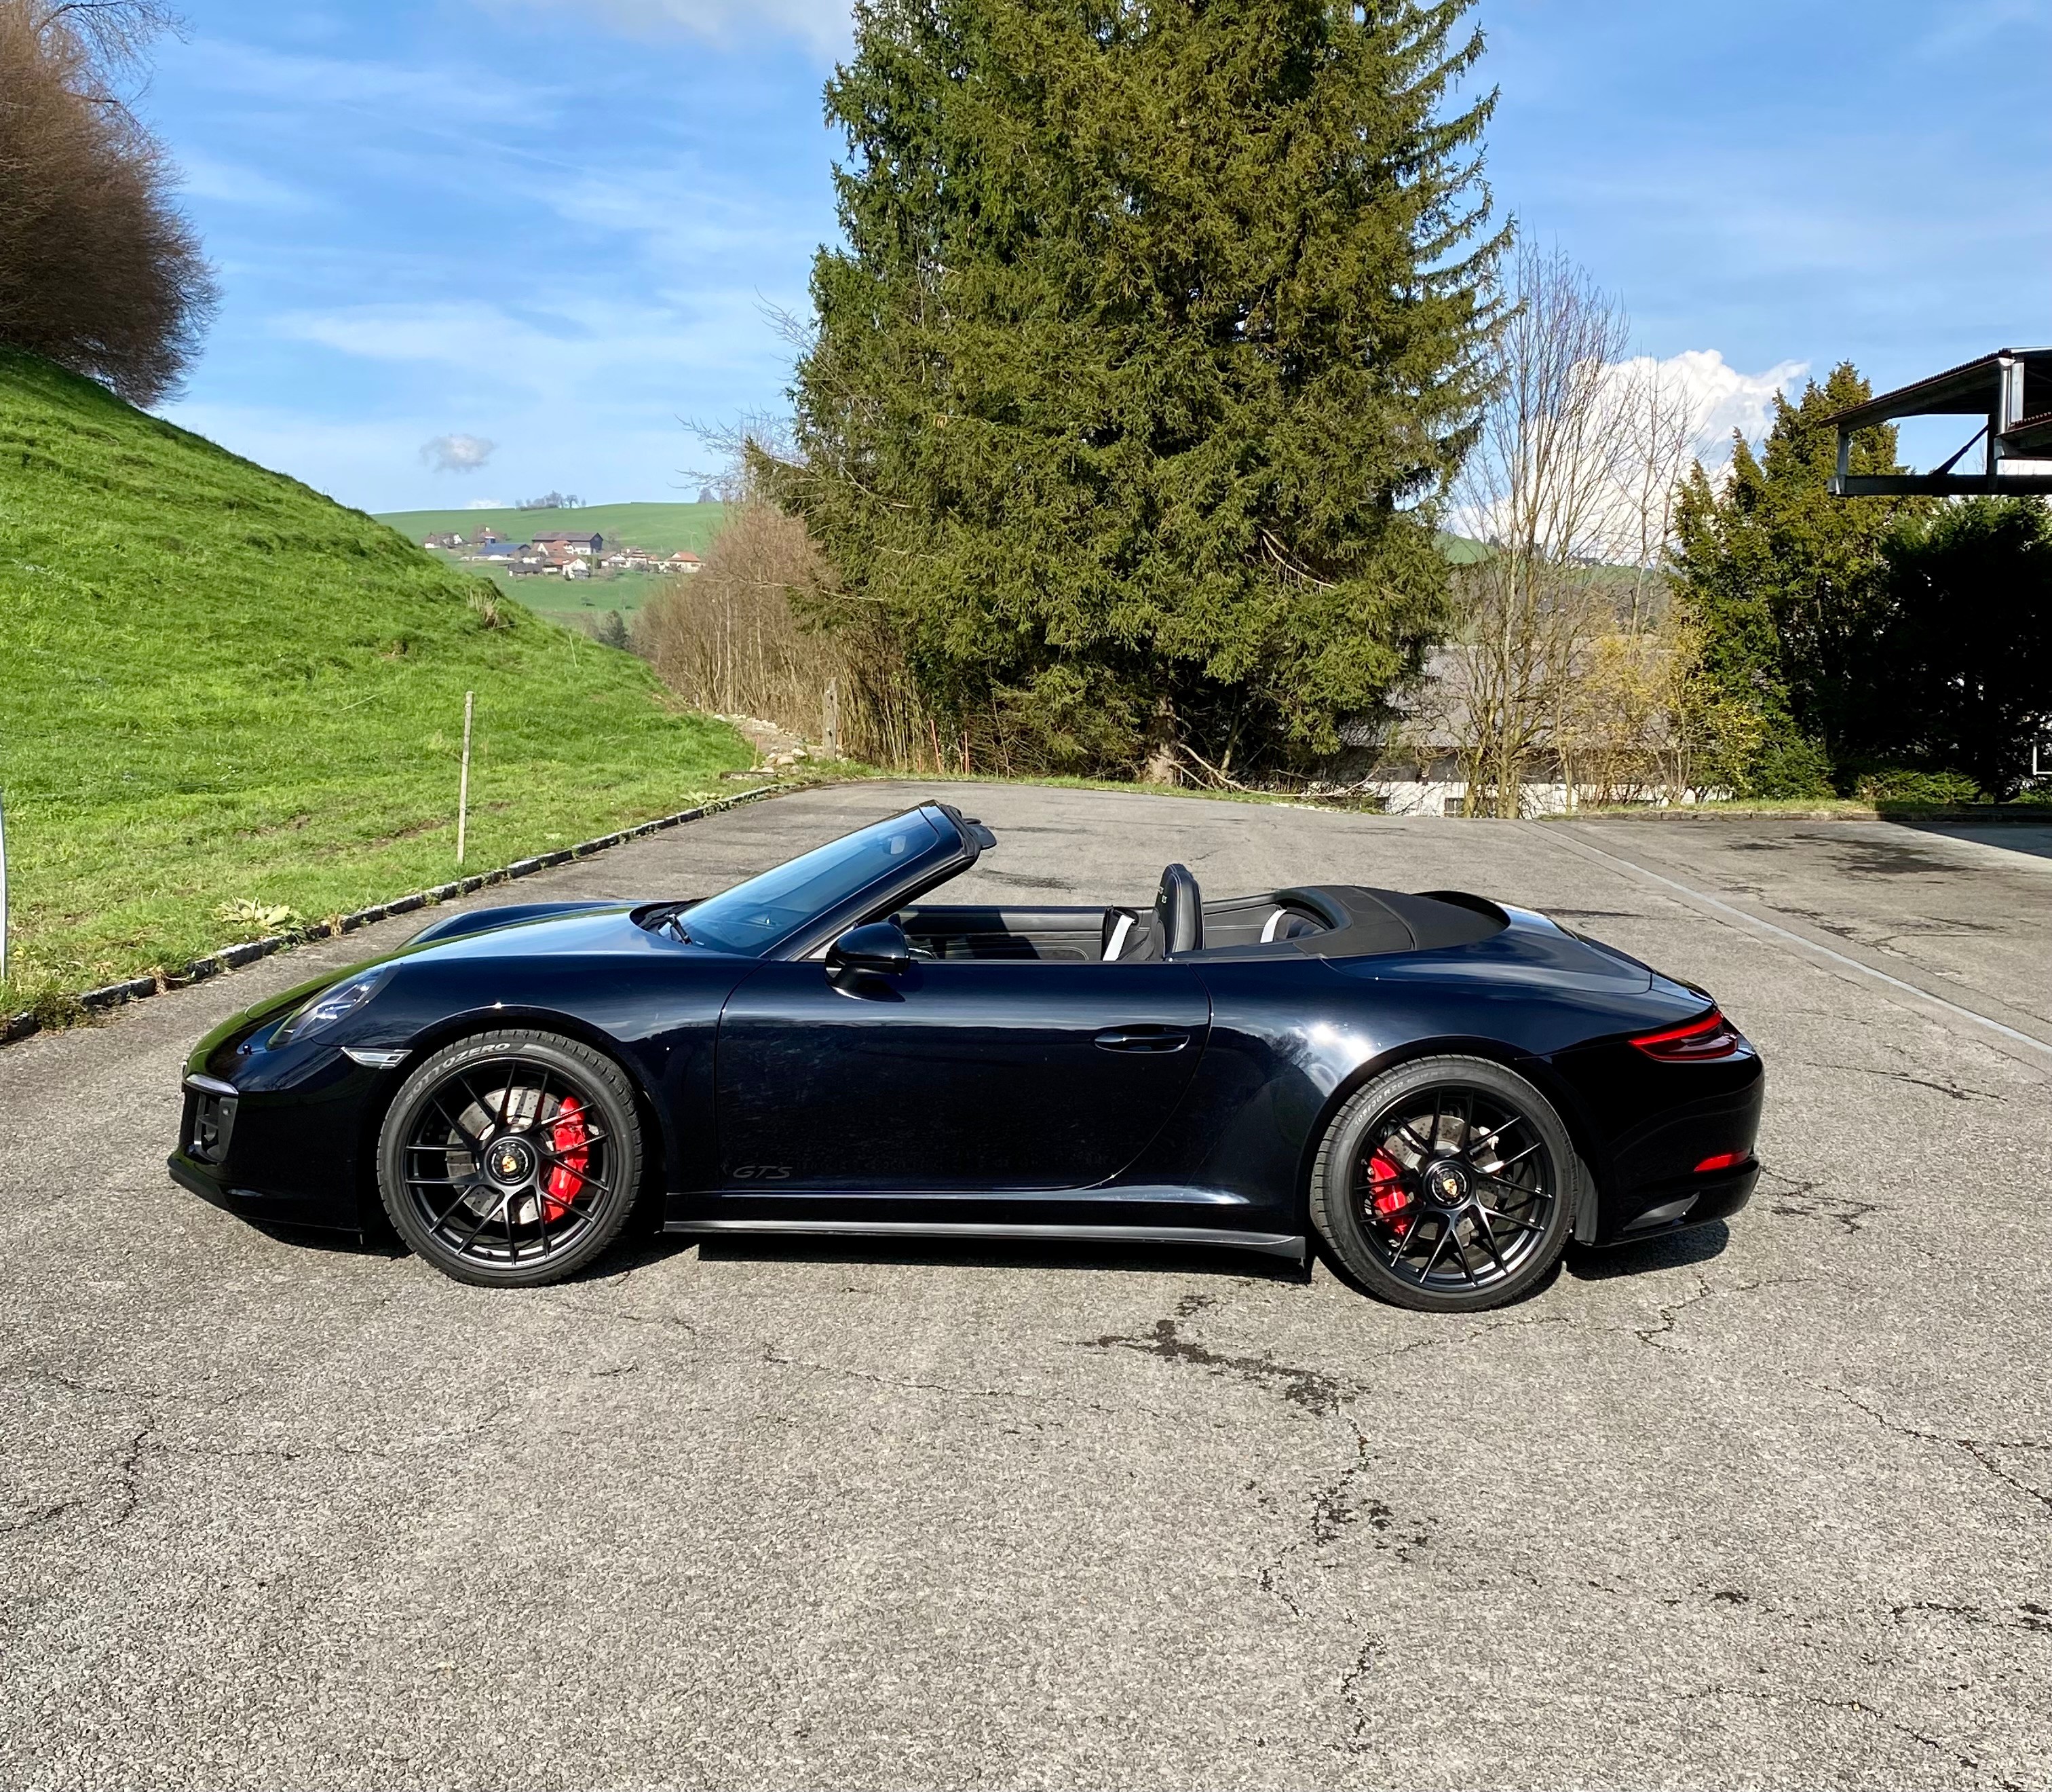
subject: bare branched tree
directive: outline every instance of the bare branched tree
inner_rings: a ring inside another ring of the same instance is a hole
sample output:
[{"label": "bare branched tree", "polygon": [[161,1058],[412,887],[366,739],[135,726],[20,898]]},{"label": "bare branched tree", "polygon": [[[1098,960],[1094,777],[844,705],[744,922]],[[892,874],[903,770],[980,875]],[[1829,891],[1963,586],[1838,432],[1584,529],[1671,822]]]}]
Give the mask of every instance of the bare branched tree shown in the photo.
[{"label": "bare branched tree", "polygon": [[177,22],[153,0],[0,0],[0,343],[28,350],[100,381],[135,404],[153,404],[174,392],[195,356],[218,299],[196,236],[174,202],[175,174],[162,147],[135,118],[127,103],[149,42]]},{"label": "bare branched tree", "polygon": [[1516,307],[1498,346],[1496,397],[1456,494],[1461,515],[1489,551],[1456,577],[1463,620],[1425,707],[1428,732],[1452,748],[1465,784],[1467,813],[1516,816],[1534,779],[1559,780],[1572,793],[1584,781],[1611,800],[1636,800],[1682,787],[1671,731],[1682,712],[1674,669],[1690,662],[1666,636],[1665,565],[1677,493],[1701,427],[1698,404],[1682,376],[1650,358],[1624,358],[1630,326],[1623,309],[1563,256],[1525,249],[1516,263]]},{"label": "bare branched tree", "polygon": [[1611,369],[1624,357],[1631,327],[1622,309],[1560,251],[1547,255],[1526,246],[1517,257],[1515,306],[1496,345],[1496,395],[1485,417],[1482,440],[1464,468],[1457,491],[1463,510],[1484,522],[1491,545],[1526,559],[1564,562],[1601,558],[1614,525],[1613,497],[1627,471],[1631,442]]},{"label": "bare branched tree", "polygon": [[69,47],[83,57],[80,80],[100,100],[123,105],[147,76],[148,49],[162,36],[182,34],[184,22],[175,11],[155,0],[43,0],[26,8],[38,38],[50,45]]},{"label": "bare branched tree", "polygon": [[1497,344],[1494,392],[1479,442],[1456,491],[1460,509],[1490,550],[1459,576],[1464,613],[1461,632],[1443,663],[1441,698],[1467,788],[1466,812],[1516,816],[1533,769],[1557,756],[1565,701],[1596,590],[1586,569],[1604,560],[1615,527],[1616,492],[1628,480],[1631,440],[1611,370],[1623,356],[1630,328],[1621,309],[1563,256],[1524,248],[1517,260],[1515,307]]},{"label": "bare branched tree", "polygon": [[1700,401],[1682,378],[1656,361],[1643,358],[1616,371],[1615,401],[1619,407],[1627,447],[1625,483],[1620,490],[1615,561],[1634,569],[1627,624],[1635,635],[1662,619],[1666,554],[1674,534],[1676,504],[1683,479],[1692,464],[1702,423]]}]

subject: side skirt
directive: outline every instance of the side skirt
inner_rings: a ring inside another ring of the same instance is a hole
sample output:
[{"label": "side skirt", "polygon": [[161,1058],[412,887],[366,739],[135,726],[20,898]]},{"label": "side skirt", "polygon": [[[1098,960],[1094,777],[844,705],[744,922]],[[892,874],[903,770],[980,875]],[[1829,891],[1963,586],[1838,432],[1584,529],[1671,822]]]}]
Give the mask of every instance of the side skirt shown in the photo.
[{"label": "side skirt", "polygon": [[1301,1266],[1306,1260],[1307,1241],[1302,1235],[1195,1227],[863,1221],[859,1219],[711,1219],[669,1221],[663,1230],[671,1234],[746,1234],[819,1236],[974,1238],[1008,1241],[1063,1241],[1162,1245],[1201,1245],[1245,1250],[1284,1258]]}]

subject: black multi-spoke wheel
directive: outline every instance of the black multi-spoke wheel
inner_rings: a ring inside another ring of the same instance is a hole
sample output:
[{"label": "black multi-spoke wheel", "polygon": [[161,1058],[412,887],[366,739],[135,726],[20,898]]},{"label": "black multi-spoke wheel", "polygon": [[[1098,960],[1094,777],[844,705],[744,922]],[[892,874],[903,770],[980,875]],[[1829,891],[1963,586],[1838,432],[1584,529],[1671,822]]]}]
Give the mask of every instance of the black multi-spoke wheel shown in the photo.
[{"label": "black multi-spoke wheel", "polygon": [[617,1237],[636,1199],[641,1164],[640,1138],[632,1088],[618,1065],[581,1043],[545,1032],[500,1031],[459,1041],[421,1064],[399,1091],[382,1128],[379,1152],[381,1197],[394,1227],[416,1252],[454,1278],[477,1283],[530,1285],[555,1281],[591,1262]]},{"label": "black multi-spoke wheel", "polygon": [[1569,1237],[1582,1171],[1564,1125],[1547,1099],[1528,1081],[1490,1060],[1447,1057],[1413,1062],[1376,1079],[1356,1093],[1333,1118],[1314,1170],[1310,1203],[1313,1222],[1346,1268],[1373,1292],[1404,1305],[1443,1310],[1478,1310],[1515,1299],[1533,1286],[1557,1262]]}]

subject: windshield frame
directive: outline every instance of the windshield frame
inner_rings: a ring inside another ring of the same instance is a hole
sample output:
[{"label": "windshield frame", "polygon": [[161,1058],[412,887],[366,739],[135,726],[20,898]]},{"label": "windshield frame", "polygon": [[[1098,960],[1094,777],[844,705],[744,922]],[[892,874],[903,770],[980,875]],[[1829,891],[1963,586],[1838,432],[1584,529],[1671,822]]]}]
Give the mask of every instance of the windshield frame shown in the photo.
[{"label": "windshield frame", "polygon": [[[973,865],[988,833],[969,827],[951,804],[930,802],[914,804],[766,871],[677,913],[675,918],[695,948],[726,957],[765,961],[804,959],[852,926],[903,906]],[[856,886],[828,906],[799,918],[782,929],[745,946],[701,938],[693,929],[695,915],[736,897],[744,906],[751,886],[775,879],[807,857],[823,854],[914,816],[922,819],[934,831],[934,843],[896,866]],[[670,905],[653,905],[635,916],[653,913]]]}]

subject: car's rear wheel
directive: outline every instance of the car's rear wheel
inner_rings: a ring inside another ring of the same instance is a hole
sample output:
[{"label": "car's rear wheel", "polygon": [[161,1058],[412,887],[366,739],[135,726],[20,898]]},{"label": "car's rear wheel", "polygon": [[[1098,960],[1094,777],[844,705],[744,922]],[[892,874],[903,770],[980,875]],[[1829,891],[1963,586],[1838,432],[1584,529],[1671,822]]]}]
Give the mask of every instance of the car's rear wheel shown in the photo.
[{"label": "car's rear wheel", "polygon": [[378,1151],[380,1196],[395,1229],[417,1254],[452,1278],[482,1285],[533,1285],[557,1281],[589,1265],[616,1240],[635,1207],[644,1157],[632,1086],[618,1064],[583,1043],[542,1031],[491,1031],[452,1043],[420,1065],[400,1090],[381,1128]]},{"label": "car's rear wheel", "polygon": [[1519,1299],[1547,1275],[1565,1250],[1584,1170],[1559,1114],[1530,1081],[1488,1059],[1445,1055],[1411,1062],[1370,1081],[1345,1102],[1331,1122],[1312,1172],[1311,1220],[1345,1269],[1371,1293],[1396,1304],[1429,1311],[1478,1311]]}]

